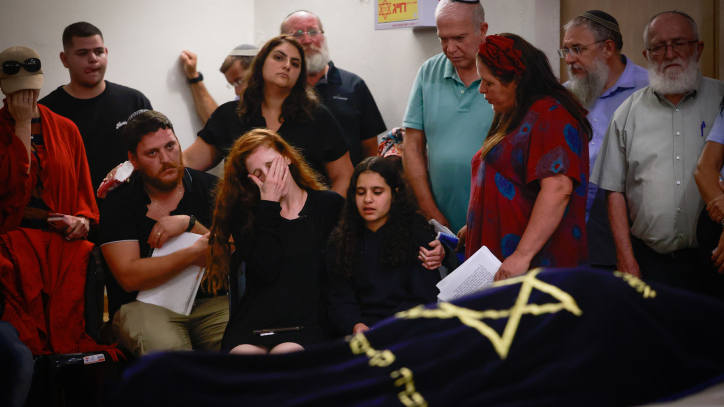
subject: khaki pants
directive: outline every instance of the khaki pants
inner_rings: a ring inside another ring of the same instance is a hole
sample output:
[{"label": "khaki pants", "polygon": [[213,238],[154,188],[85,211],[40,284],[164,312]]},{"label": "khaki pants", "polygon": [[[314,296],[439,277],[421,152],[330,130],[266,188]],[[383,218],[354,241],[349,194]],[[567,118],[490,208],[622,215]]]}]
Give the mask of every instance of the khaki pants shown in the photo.
[{"label": "khaki pants", "polygon": [[216,297],[216,298],[196,300],[190,316],[186,316],[178,314],[159,306],[136,301],[123,305],[116,313],[113,320],[113,330],[120,346],[128,350],[137,357],[158,351],[200,349],[218,351],[229,317],[229,305],[227,296]]}]

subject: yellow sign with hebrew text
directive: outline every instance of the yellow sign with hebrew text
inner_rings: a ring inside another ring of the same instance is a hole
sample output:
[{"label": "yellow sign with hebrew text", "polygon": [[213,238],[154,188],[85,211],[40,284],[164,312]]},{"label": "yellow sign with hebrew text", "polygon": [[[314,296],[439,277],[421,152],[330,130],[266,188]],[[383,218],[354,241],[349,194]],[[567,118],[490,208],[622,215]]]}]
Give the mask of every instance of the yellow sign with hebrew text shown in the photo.
[{"label": "yellow sign with hebrew text", "polygon": [[419,19],[418,18],[418,0],[378,0],[378,4],[377,23],[385,23]]}]

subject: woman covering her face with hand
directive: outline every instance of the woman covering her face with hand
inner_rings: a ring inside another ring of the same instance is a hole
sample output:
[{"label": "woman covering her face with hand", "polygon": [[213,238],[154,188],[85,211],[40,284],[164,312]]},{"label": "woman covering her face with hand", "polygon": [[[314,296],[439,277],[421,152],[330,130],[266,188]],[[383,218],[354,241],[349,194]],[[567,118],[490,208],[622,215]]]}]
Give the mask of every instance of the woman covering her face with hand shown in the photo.
[{"label": "woman covering her face with hand", "polygon": [[276,132],[288,143],[301,151],[303,157],[312,168],[324,177],[323,181],[341,195],[345,192],[353,168],[349,156],[347,143],[340,127],[327,108],[320,104],[319,96],[307,82],[307,70],[303,47],[293,36],[281,35],[270,40],[260,49],[244,79],[246,86],[238,100],[222,104],[211,116],[193,144],[184,151],[184,161],[188,167],[205,171],[217,165],[227,154],[238,137],[255,128],[263,128]]},{"label": "woman covering her face with hand", "polygon": [[216,204],[209,243],[208,270],[208,283],[213,292],[227,285],[232,249],[228,239],[232,236],[238,252],[233,255],[243,261],[246,278],[246,291],[235,309],[230,310],[230,318],[222,342],[222,350],[245,354],[283,353],[302,350],[311,344],[325,340],[327,335],[323,328],[325,317],[321,302],[321,287],[324,270],[323,249],[328,236],[335,225],[344,200],[337,193],[326,191],[318,176],[302,158],[298,152],[274,132],[264,129],[255,129],[237,139],[226,161],[223,180],[217,188]]},{"label": "woman covering her face with hand", "polygon": [[486,36],[486,42],[480,45],[477,61],[478,72],[481,78],[480,91],[493,107],[496,116],[481,150],[472,159],[472,185],[467,224],[458,235],[466,237],[466,257],[470,256],[485,245],[503,262],[496,275],[497,280],[519,275],[538,266],[569,267],[587,263],[588,254],[585,219],[586,194],[589,173],[588,142],[591,130],[586,111],[556,79],[544,54],[519,36],[512,34]]},{"label": "woman covering her face with hand", "polygon": [[329,311],[331,324],[342,335],[364,332],[374,323],[420,304],[435,302],[439,291],[435,285],[441,280],[438,268],[444,256],[444,251],[432,228],[417,211],[417,202],[402,177],[399,159],[395,157],[371,157],[358,164],[351,179],[341,221],[329,240],[326,257],[330,288],[329,297]]}]

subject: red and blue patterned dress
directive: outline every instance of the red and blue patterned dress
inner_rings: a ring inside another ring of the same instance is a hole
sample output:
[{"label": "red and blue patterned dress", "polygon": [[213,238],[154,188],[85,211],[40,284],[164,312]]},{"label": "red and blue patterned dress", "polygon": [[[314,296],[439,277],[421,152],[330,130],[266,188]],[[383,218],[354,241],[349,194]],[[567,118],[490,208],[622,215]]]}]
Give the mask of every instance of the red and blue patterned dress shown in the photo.
[{"label": "red and blue patterned dress", "polygon": [[541,179],[562,173],[572,179],[574,188],[562,219],[552,235],[531,262],[530,267],[571,267],[587,263],[588,253],[585,223],[585,213],[589,168],[588,139],[570,113],[552,97],[544,97],[533,104],[518,127],[493,148],[485,159],[481,159],[481,150],[472,159],[471,195],[468,212],[467,226],[466,257],[471,257],[481,246],[486,246],[502,261],[515,251],[526,228],[539,192]]}]

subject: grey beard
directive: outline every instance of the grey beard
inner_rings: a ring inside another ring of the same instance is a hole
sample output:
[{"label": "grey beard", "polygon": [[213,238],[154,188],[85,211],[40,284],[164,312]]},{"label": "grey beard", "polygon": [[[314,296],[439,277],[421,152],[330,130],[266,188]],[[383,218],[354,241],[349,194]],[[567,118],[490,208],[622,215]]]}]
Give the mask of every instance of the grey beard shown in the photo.
[{"label": "grey beard", "polygon": [[659,69],[663,63],[658,63],[649,61],[649,65],[648,74],[651,88],[660,95],[666,95],[671,94],[678,95],[685,94],[692,91],[696,88],[696,82],[698,74],[698,68],[695,54],[688,60],[688,66],[682,72],[676,73],[672,73],[660,72]]},{"label": "grey beard", "polygon": [[607,64],[597,59],[593,71],[586,74],[583,78],[579,78],[573,75],[570,64],[568,70],[570,81],[568,88],[584,107],[588,108],[593,105],[603,92],[608,76],[610,70]]},{"label": "grey beard", "polygon": [[306,57],[307,69],[308,73],[314,74],[323,71],[330,61],[330,57],[329,52],[327,45],[325,41],[320,48],[317,53],[315,53]]}]

